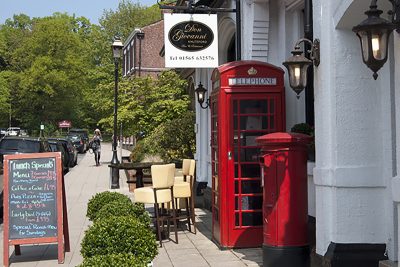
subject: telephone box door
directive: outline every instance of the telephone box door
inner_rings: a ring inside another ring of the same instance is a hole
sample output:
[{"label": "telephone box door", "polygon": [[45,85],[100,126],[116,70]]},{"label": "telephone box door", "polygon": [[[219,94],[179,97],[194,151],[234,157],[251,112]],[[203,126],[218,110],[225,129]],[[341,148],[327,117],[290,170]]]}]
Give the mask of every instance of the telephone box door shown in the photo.
[{"label": "telephone box door", "polygon": [[[231,94],[231,111],[229,120],[233,124],[228,127],[227,132],[229,132],[230,145],[228,153],[228,177],[233,177],[232,182],[227,183],[228,189],[228,195],[233,201],[227,201],[232,205],[227,209],[230,211],[228,215],[230,227],[228,235],[232,245],[240,247],[250,247],[262,243],[262,232],[263,222],[262,209],[263,197],[262,184],[258,160],[259,154],[259,146],[255,140],[258,137],[282,127],[279,121],[281,114],[282,107],[277,94],[262,95],[240,94]],[[229,151],[231,151],[231,156],[229,159]]]}]

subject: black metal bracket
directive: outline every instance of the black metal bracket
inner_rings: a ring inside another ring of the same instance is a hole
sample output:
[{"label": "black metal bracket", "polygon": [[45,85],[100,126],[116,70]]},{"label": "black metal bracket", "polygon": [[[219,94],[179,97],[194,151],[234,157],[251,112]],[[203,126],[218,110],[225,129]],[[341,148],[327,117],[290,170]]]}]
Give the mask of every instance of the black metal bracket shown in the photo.
[{"label": "black metal bracket", "polygon": [[319,39],[314,39],[316,40],[312,41],[306,38],[302,38],[298,40],[295,45],[295,49],[296,51],[300,51],[300,45],[303,41],[303,43],[307,43],[311,45],[311,49],[307,51],[309,54],[312,61],[315,66],[319,66],[320,62],[320,43]]},{"label": "black metal bracket", "polygon": [[207,6],[203,5],[197,6],[195,5],[194,0],[189,0],[187,6],[177,6],[167,5],[161,4],[159,0],[157,0],[157,3],[160,9],[167,9],[175,11],[182,11],[188,13],[194,13],[198,12],[205,13],[210,13],[229,12],[236,12],[236,9],[220,8],[211,8]]},{"label": "black metal bracket", "polygon": [[389,0],[392,4],[393,8],[388,13],[391,17],[392,23],[396,26],[396,30],[399,34],[400,32],[400,0]]},{"label": "black metal bracket", "polygon": [[199,103],[201,108],[204,109],[206,109],[210,107],[209,100],[210,99],[206,99],[205,104],[205,106],[203,106],[203,103]]}]

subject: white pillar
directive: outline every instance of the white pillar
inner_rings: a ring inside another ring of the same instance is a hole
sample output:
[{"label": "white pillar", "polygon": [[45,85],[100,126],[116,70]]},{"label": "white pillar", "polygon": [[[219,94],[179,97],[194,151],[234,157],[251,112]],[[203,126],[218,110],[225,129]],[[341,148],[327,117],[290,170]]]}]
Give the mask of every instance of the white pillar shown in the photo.
[{"label": "white pillar", "polygon": [[[386,244],[388,240],[387,219],[393,211],[388,210],[387,199],[388,191],[386,186],[391,163],[386,161],[386,152],[391,154],[390,139],[390,104],[384,102],[390,97],[389,82],[382,77],[374,82],[371,71],[362,62],[359,40],[349,28],[336,28],[332,21],[343,3],[352,1],[320,1],[313,1],[314,23],[314,38],[319,38],[321,42],[321,65],[315,69],[315,120],[316,166],[314,170],[314,181],[316,185],[316,205],[317,253],[324,256],[331,243],[342,244],[354,243],[365,244]],[[380,72],[389,71],[386,65]]]}]

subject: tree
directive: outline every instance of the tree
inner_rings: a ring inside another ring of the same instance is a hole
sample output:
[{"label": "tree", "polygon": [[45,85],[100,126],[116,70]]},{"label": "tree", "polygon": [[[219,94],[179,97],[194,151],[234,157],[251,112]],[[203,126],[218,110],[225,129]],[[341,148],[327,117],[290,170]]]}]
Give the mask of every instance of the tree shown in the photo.
[{"label": "tree", "polygon": [[9,71],[4,71],[0,72],[0,125],[8,125],[10,112],[10,106],[11,102],[10,93],[12,90],[12,80],[11,75],[12,77],[13,73]]},{"label": "tree", "polygon": [[139,2],[135,3],[129,0],[123,0],[119,2],[118,7],[116,11],[109,10],[105,10],[102,17],[99,19],[100,24],[105,31],[108,36],[112,37],[118,34],[124,41],[128,37],[131,32],[136,28],[145,26],[161,19],[161,13],[157,5],[154,5],[150,7],[141,6]]},{"label": "tree", "polygon": [[[175,71],[165,71],[156,79],[149,77],[137,77],[131,81],[127,80],[121,82],[119,88],[119,99],[118,120],[123,123],[124,132],[127,134],[135,134],[142,132],[149,134],[161,123],[170,121],[180,116],[188,110],[190,103],[189,97],[185,90],[187,85],[186,80],[182,79]],[[102,124],[112,125],[112,116],[100,120]],[[106,101],[102,107],[107,109],[114,104],[111,102]],[[111,92],[111,84],[109,84],[109,89],[100,90],[103,92]]]}]

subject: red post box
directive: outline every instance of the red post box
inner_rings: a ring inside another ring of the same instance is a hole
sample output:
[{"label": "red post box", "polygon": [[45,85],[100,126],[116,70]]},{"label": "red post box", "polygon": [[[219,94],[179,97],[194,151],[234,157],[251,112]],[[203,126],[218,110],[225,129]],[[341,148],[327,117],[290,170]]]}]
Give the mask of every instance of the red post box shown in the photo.
[{"label": "red post box", "polygon": [[307,145],[312,139],[310,136],[301,134],[277,132],[259,137],[255,140],[261,145],[261,155],[260,160],[263,183],[263,266],[274,267],[304,267],[309,266],[308,219],[307,190]]}]

